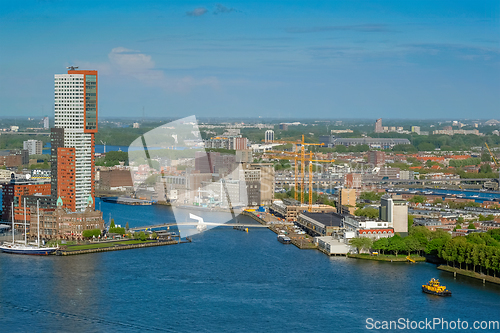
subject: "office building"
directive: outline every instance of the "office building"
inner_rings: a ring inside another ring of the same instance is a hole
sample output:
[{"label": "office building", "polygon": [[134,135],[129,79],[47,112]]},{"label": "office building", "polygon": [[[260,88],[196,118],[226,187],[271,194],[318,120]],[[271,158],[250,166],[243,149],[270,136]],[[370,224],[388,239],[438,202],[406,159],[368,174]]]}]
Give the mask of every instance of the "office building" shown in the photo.
[{"label": "office building", "polygon": [[71,69],[65,74],[55,74],[55,101],[54,105],[55,111],[55,124],[51,132],[52,194],[53,198],[61,198],[64,207],[74,211],[84,211],[88,205],[88,197],[92,198],[92,209],[94,204],[94,168],[95,162],[94,158],[95,144],[94,136],[98,129],[98,110],[97,106],[98,94],[98,76],[96,70],[77,70]]},{"label": "office building", "polygon": [[402,236],[406,235],[408,231],[408,210],[407,201],[403,199],[400,195],[395,195],[385,194],[381,199],[381,204],[379,212],[379,216],[381,220],[389,222],[389,226],[394,228],[394,232],[398,232],[402,234]]},{"label": "office building", "polygon": [[273,142],[274,140],[274,131],[272,130],[266,130],[265,135],[265,142],[268,143]]},{"label": "office building", "polygon": [[324,147],[332,148],[338,145],[343,145],[347,147],[351,146],[360,145],[367,145],[371,148],[378,149],[392,149],[395,145],[404,144],[408,144],[412,143],[407,139],[403,138],[339,138],[332,135],[325,136],[319,136],[319,143],[322,143]]},{"label": "office building", "polygon": [[47,116],[43,118],[43,128],[45,129],[49,129],[49,116],[48,118]]},{"label": "office building", "polygon": [[23,142],[23,149],[28,150],[28,154],[31,155],[40,155],[42,154],[43,142],[39,140],[28,140]]},{"label": "office building", "polygon": [[20,166],[29,164],[29,154],[28,150],[22,149],[24,150],[14,149],[16,150],[4,151],[0,151],[0,166],[4,166],[8,168],[18,167]]},{"label": "office building", "polygon": [[[8,184],[3,185],[2,190],[2,220],[7,221],[11,221],[12,219],[11,203],[14,202],[14,221],[24,221],[24,199],[27,199],[27,205],[29,208],[31,201],[29,197],[37,195],[41,200],[43,196],[50,196],[50,183],[42,181],[13,180]],[[27,221],[30,222],[29,209],[27,211]]]},{"label": "office building", "polygon": [[[75,239],[80,240],[84,239],[82,231],[95,229],[104,230],[105,228],[104,221],[102,217],[102,212],[93,209],[92,197],[88,197],[87,206],[84,211],[72,212],[63,208],[62,198],[58,199],[57,208],[41,210],[38,218],[36,209],[36,204],[30,206],[31,223],[29,229],[30,237],[34,238],[38,237],[38,230],[40,230],[40,239]],[[38,226],[38,219],[39,219],[40,226]]]}]

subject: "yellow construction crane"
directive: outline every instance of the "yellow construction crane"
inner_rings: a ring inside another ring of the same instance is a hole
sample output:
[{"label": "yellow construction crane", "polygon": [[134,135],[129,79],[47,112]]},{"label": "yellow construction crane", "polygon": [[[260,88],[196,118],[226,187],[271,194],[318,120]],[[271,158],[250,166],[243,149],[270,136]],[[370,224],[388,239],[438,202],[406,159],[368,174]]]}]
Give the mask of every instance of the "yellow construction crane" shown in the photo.
[{"label": "yellow construction crane", "polygon": [[[310,212],[312,209],[312,183],[313,177],[312,162],[334,163],[335,159],[329,160],[317,160],[313,159],[313,154],[311,151],[309,154],[309,158],[299,157],[297,153],[283,152],[273,152],[276,153],[285,154],[285,156],[281,155],[267,155],[268,158],[288,160],[295,160],[295,168],[297,171],[297,163],[300,158],[302,164],[301,166],[302,170],[306,169],[305,168],[305,162],[309,162],[309,204],[308,211]],[[301,182],[301,204],[303,204],[305,195],[304,190],[304,180],[305,176],[304,172],[303,172]],[[295,198],[297,201],[298,184],[297,173],[296,171],[295,186]]]},{"label": "yellow construction crane", "polygon": [[[306,160],[305,155],[305,146],[309,146],[316,145],[321,146],[324,144],[316,143],[306,143],[305,140],[304,135],[302,135],[302,141],[296,141],[274,140],[270,142],[274,143],[295,144],[295,153],[285,152],[279,152],[286,154],[293,154],[294,156],[293,160],[295,161],[295,190],[294,197],[297,201],[298,185],[298,161],[299,157],[298,155],[297,148],[300,144],[301,148],[300,158],[301,164],[301,204],[305,203],[304,202],[304,191],[305,165]],[[292,157],[287,159],[292,160]],[[330,160],[326,162],[331,162]]]},{"label": "yellow construction crane", "polygon": [[[298,186],[298,165],[297,160],[298,162],[298,156],[295,160],[294,166],[295,168],[295,184],[294,199],[297,200]],[[299,141],[294,141],[276,140],[272,140],[271,143],[276,143],[291,144],[295,145],[294,151],[296,152],[297,150],[297,146],[300,144]],[[272,151],[272,153],[289,153],[287,152],[278,152]]]},{"label": "yellow construction crane", "polygon": [[489,147],[487,143],[485,141],[485,145],[488,150],[491,157],[495,165],[495,166],[499,167],[499,166],[496,160]]}]

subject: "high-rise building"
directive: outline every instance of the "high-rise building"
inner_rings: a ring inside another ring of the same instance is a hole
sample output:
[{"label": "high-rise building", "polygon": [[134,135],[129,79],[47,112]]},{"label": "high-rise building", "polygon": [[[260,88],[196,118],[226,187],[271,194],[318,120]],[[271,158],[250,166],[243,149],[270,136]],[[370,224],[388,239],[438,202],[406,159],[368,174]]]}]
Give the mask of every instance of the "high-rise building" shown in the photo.
[{"label": "high-rise building", "polygon": [[362,175],[359,173],[349,173],[344,175],[344,187],[350,189],[360,190],[362,186]]},{"label": "high-rise building", "polygon": [[337,206],[337,213],[346,215],[348,214],[353,215],[355,210],[357,209],[356,206],[356,190],[352,188],[351,189],[343,188],[339,190],[339,192]]},{"label": "high-rise building", "polygon": [[381,203],[379,213],[380,220],[389,222],[389,226],[394,228],[394,232],[398,232],[405,236],[408,231],[408,210],[407,201],[403,199],[400,195],[394,195],[384,194],[381,199]]},{"label": "high-rise building", "polygon": [[374,132],[377,133],[382,133],[384,132],[382,124],[382,118],[378,118],[380,119],[377,119],[375,124],[375,128]]},{"label": "high-rise building", "polygon": [[266,130],[265,135],[265,141],[266,143],[274,141],[274,131],[272,130]]},{"label": "high-rise building", "polygon": [[381,151],[369,151],[368,154],[368,162],[376,167],[379,166],[383,166],[385,163],[385,152]]},{"label": "high-rise building", "polygon": [[28,150],[29,155],[40,155],[42,154],[43,142],[39,140],[28,140],[23,142],[23,149]]},{"label": "high-rise building", "polygon": [[[11,221],[12,217],[11,207],[11,203],[14,202],[14,217],[15,221],[24,221],[24,199],[28,199],[27,206],[29,207],[31,202],[30,197],[36,197],[36,199],[47,199],[50,192],[50,183],[41,181],[23,180],[11,180],[10,184],[4,184],[2,188],[2,195],[3,199],[2,204],[2,219],[5,221]],[[29,209],[27,210],[27,221],[30,222]],[[42,196],[48,196],[46,198]]]},{"label": "high-rise building", "polygon": [[44,129],[49,129],[49,116],[48,118],[47,116],[43,118],[43,123]]},{"label": "high-rise building", "polygon": [[95,144],[94,136],[98,129],[98,110],[97,106],[98,88],[98,76],[96,70],[77,70],[71,69],[65,74],[55,74],[55,126],[51,131],[52,193],[52,197],[61,198],[63,203],[63,208],[67,208],[73,211],[84,211],[88,206],[91,201],[93,209],[95,200],[94,193],[94,168],[95,162],[94,158]]}]

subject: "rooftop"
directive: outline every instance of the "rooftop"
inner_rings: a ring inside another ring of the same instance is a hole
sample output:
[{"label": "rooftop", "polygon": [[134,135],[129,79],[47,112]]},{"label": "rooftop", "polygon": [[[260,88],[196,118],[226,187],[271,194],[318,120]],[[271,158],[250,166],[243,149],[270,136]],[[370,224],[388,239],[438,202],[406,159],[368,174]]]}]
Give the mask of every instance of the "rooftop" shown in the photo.
[{"label": "rooftop", "polygon": [[314,220],[326,226],[335,226],[340,227],[342,223],[344,216],[340,214],[334,212],[332,213],[321,213],[303,212],[301,214]]}]

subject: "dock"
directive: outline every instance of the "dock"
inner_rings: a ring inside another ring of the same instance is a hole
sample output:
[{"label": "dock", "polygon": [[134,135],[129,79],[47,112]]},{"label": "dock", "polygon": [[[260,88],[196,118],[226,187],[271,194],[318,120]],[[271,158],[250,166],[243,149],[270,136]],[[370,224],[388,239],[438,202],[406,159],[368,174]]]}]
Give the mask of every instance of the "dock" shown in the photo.
[{"label": "dock", "polygon": [[104,202],[115,203],[119,204],[132,205],[151,205],[154,203],[151,201],[144,200],[140,199],[136,199],[127,197],[103,197],[100,199]]},{"label": "dock", "polygon": [[[243,211],[242,215],[250,217],[261,224],[266,226],[276,234],[281,234],[280,230],[286,230],[287,236],[291,238],[291,243],[300,249],[317,249],[317,246],[311,239],[307,238],[303,235],[298,235],[288,228],[289,226],[293,226],[294,224],[290,222],[282,222],[277,220],[273,220],[273,217],[266,213],[262,212],[253,212]],[[266,217],[270,219],[270,222],[266,221]],[[261,216],[265,213],[264,217]]]},{"label": "dock", "polygon": [[108,243],[110,246],[96,248],[77,250],[72,251],[70,250],[58,250],[53,254],[60,256],[76,255],[94,253],[113,251],[133,249],[150,247],[171,245],[192,242],[188,238],[186,241],[174,240],[160,240],[152,242],[147,242],[136,244],[122,245],[118,244],[112,245]]}]

